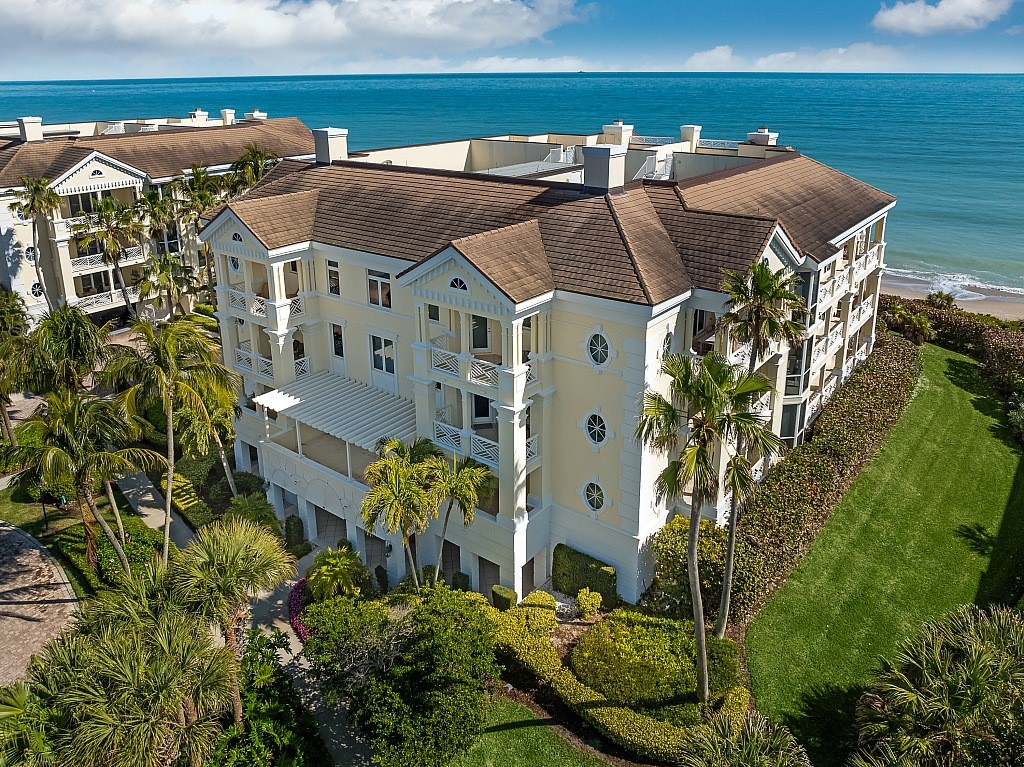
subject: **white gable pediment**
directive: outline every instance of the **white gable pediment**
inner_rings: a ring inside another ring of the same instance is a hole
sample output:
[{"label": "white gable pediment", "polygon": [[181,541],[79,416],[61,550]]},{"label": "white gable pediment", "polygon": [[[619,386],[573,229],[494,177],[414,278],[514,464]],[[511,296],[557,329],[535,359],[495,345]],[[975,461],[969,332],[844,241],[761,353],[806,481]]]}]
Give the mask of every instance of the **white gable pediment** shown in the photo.
[{"label": "white gable pediment", "polygon": [[497,315],[514,313],[516,304],[497,288],[494,283],[475,267],[453,247],[448,247],[399,276],[397,284],[410,287],[414,295],[432,303],[450,306],[477,312]]},{"label": "white gable pediment", "polygon": [[141,188],[146,179],[146,173],[97,152],[93,152],[51,183],[51,187],[60,195],[67,195],[103,191],[117,188],[134,187]]},{"label": "white gable pediment", "polygon": [[251,258],[266,259],[268,255],[268,250],[238,217],[229,209],[225,209],[206,227],[199,234],[201,241],[208,243],[216,250],[227,254],[245,256]]}]

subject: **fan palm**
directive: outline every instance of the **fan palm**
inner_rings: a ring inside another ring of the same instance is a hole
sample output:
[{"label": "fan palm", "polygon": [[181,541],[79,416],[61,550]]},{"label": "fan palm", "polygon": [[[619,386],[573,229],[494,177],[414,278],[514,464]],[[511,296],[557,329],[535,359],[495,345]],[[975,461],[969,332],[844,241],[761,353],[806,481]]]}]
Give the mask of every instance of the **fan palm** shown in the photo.
[{"label": "fan palm", "polygon": [[417,462],[411,459],[427,451],[422,439],[407,447],[397,440],[384,440],[379,447],[383,457],[371,463],[363,474],[369,489],[362,500],[361,513],[368,532],[372,535],[379,524],[390,533],[400,533],[416,592],[420,590],[418,567],[409,542],[413,534],[423,532],[429,519],[437,514],[440,498],[428,489],[432,471],[427,460]]},{"label": "fan palm", "polygon": [[42,289],[49,310],[54,309],[54,304],[45,282],[42,267],[42,256],[39,249],[39,233],[40,219],[44,220],[49,228],[50,217],[60,208],[61,200],[59,195],[51,188],[49,179],[43,178],[22,177],[21,182],[21,189],[10,190],[15,201],[9,205],[11,211],[32,222],[32,233],[35,258],[33,262],[37,281]]},{"label": "fan palm", "polygon": [[129,295],[121,269],[120,260],[127,241],[140,241],[144,228],[142,223],[138,218],[135,206],[118,202],[109,196],[98,201],[94,215],[94,221],[72,226],[72,232],[82,234],[80,241],[85,247],[94,242],[99,244],[102,250],[104,263],[112,264],[119,283],[121,292],[130,317],[136,317],[136,312]]},{"label": "fan palm", "polygon": [[322,601],[334,596],[360,596],[361,585],[369,581],[369,574],[358,553],[349,545],[336,549],[328,548],[318,553],[306,576],[306,589],[314,601]]},{"label": "fan palm", "polygon": [[453,456],[453,463],[450,467],[444,458],[433,458],[429,464],[431,473],[430,482],[432,492],[439,498],[449,498],[443,521],[440,537],[438,553],[432,583],[437,584],[441,571],[444,545],[449,522],[453,508],[457,505],[462,516],[464,526],[470,526],[475,516],[476,508],[488,502],[497,490],[497,479],[488,467],[468,457],[458,461]]},{"label": "fan palm", "polygon": [[232,498],[224,514],[225,518],[231,518],[238,517],[250,520],[267,528],[277,535],[281,535],[281,523],[274,509],[263,492],[258,492],[246,495],[239,495]]},{"label": "fan palm", "polygon": [[110,354],[109,325],[97,326],[79,307],[64,305],[47,313],[29,335],[29,345],[33,359],[33,376],[36,390],[60,389],[74,391],[84,388],[86,379],[102,366]]},{"label": "fan palm", "polygon": [[5,441],[10,444],[16,444],[16,438],[8,411],[12,402],[11,395],[16,391],[22,389],[28,378],[29,370],[29,346],[25,335],[29,326],[29,318],[23,302],[19,295],[5,288],[0,287],[0,427]]},{"label": "fan palm", "polygon": [[261,180],[276,164],[279,160],[278,155],[272,151],[264,149],[256,144],[249,144],[244,149],[240,157],[230,168],[232,175],[231,180],[232,192],[236,195],[241,194]]},{"label": "fan palm", "polygon": [[241,727],[243,717],[239,680],[242,649],[239,639],[251,600],[263,592],[274,589],[294,573],[294,559],[283,547],[279,537],[261,525],[246,519],[235,518],[223,520],[204,526],[190,545],[177,557],[170,574],[173,594],[191,609],[204,615],[219,627],[232,658],[229,681],[235,725]]},{"label": "fan palm", "polygon": [[669,393],[667,397],[653,390],[645,392],[634,438],[651,450],[669,455],[668,464],[656,479],[655,492],[659,501],[681,499],[690,488],[690,507],[687,552],[687,568],[695,626],[697,690],[700,701],[709,700],[705,621],[697,557],[701,514],[704,503],[717,497],[719,484],[716,455],[725,449],[731,436],[739,430],[761,425],[750,416],[737,413],[730,407],[731,391],[736,385],[737,370],[719,355],[711,354],[699,360],[685,355],[669,354],[663,360],[660,373],[669,380]]},{"label": "fan palm", "polygon": [[[805,326],[791,319],[806,312],[804,300],[795,292],[798,276],[784,269],[774,271],[765,263],[757,262],[749,269],[749,275],[729,270],[724,271],[723,290],[729,296],[728,311],[721,320],[740,343],[750,343],[747,375],[753,378],[762,354],[772,343],[785,342],[794,347],[802,341]],[[715,629],[716,636],[723,638],[728,624],[733,576],[735,565],[736,533],[741,508],[754,485],[747,468],[755,455],[769,459],[781,449],[781,440],[768,445],[767,417],[764,428],[754,436],[762,443],[758,450],[748,451],[746,436],[743,432],[736,434],[736,457],[732,463],[729,481],[732,494],[722,594]],[[745,394],[735,405],[750,410],[761,396],[773,390],[767,379],[762,379],[763,387],[752,399]]]},{"label": "fan palm", "polygon": [[73,483],[79,504],[84,502],[118,556],[125,574],[130,574],[130,567],[121,544],[98,509],[92,491],[96,483],[159,464],[159,455],[147,449],[132,447],[111,450],[107,445],[127,443],[132,437],[130,414],[109,400],[72,391],[59,391],[50,394],[33,415],[18,428],[21,444],[8,448],[6,457],[12,465],[22,467],[17,480],[33,480],[44,486],[54,486],[67,479]]},{"label": "fan palm", "polygon": [[169,554],[171,513],[173,489],[176,413],[181,410],[193,419],[210,420],[207,401],[222,402],[240,387],[238,375],[224,366],[214,345],[195,324],[187,321],[151,324],[137,320],[132,326],[133,346],[118,346],[105,368],[105,379],[113,387],[124,390],[121,395],[129,405],[129,411],[138,412],[138,403],[153,403],[161,406],[166,417],[166,462],[167,470],[163,557],[165,562]]}]

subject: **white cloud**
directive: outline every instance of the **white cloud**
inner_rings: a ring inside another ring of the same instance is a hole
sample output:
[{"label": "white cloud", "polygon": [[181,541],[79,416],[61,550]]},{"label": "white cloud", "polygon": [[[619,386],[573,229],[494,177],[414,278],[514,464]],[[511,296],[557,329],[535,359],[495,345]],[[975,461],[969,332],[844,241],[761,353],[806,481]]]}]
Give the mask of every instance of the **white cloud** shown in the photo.
[{"label": "white cloud", "polygon": [[946,32],[968,32],[982,29],[1006,14],[1016,0],[939,0],[934,5],[922,0],[901,0],[890,6],[883,4],[871,23],[876,29],[886,32],[912,34],[922,36]]},{"label": "white cloud", "polygon": [[688,71],[703,71],[707,72],[724,71],[730,71],[743,68],[743,60],[735,56],[732,46],[726,45],[719,45],[710,49],[696,52],[689,57],[684,63],[683,68]]},{"label": "white cloud", "polygon": [[807,48],[770,54],[756,59],[753,69],[760,71],[828,72],[881,72],[898,70],[902,63],[902,55],[893,47],[866,42],[835,48],[816,50]]},{"label": "white cloud", "polygon": [[1024,25],[1015,25],[1010,27],[1005,30],[1006,34],[1011,35],[1019,35],[1024,33]]},{"label": "white cloud", "polygon": [[0,63],[5,71],[15,68],[58,58],[78,66],[77,76],[88,76],[88,66],[120,61],[122,75],[150,73],[146,69],[161,68],[165,74],[194,70],[194,63],[235,62],[234,69],[253,72],[290,70],[307,71],[344,69],[347,62],[378,59],[452,57],[483,49],[497,49],[541,39],[550,31],[579,19],[583,13],[574,0],[134,0],[125,4],[103,0],[22,0],[0,3]]}]

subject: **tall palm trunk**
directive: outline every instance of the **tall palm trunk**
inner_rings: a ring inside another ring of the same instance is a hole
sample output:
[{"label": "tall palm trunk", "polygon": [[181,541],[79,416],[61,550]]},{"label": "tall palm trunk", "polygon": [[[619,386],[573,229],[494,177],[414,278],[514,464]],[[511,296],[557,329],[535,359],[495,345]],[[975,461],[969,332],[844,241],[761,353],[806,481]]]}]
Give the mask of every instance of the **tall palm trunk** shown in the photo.
[{"label": "tall palm trunk", "polygon": [[6,441],[12,446],[17,446],[17,439],[10,417],[8,410],[10,403],[8,401],[0,404],[0,426],[2,426],[3,435]]},{"label": "tall palm trunk", "polygon": [[[37,216],[33,226],[33,245],[35,256],[33,263],[37,280],[42,290],[48,309],[51,311],[55,308],[44,278],[42,268],[42,258],[39,249],[39,239],[38,230],[40,217]],[[49,221],[47,217],[42,217],[47,224],[49,227]]]},{"label": "tall palm trunk", "polygon": [[84,496],[87,505],[94,518],[101,528],[105,536],[114,549],[117,555],[121,565],[126,575],[131,576],[131,569],[123,548],[109,525],[99,511],[92,496],[90,488],[79,488],[80,497]]},{"label": "tall palm trunk", "polygon": [[695,495],[692,504],[690,514],[687,553],[687,567],[695,628],[697,691],[699,701],[707,702],[709,698],[709,689],[705,621],[697,555],[703,499]]},{"label": "tall palm trunk", "polygon": [[165,508],[163,553],[163,561],[166,565],[169,560],[170,532],[174,471],[174,441],[173,418],[173,390],[166,399],[165,412],[167,420],[166,429],[167,451],[167,474]]},{"label": "tall palm trunk", "polygon": [[403,545],[405,550],[415,589],[417,593],[420,591],[420,584],[416,565],[408,538],[403,538]]},{"label": "tall palm trunk", "polygon": [[113,490],[111,481],[104,481],[105,489],[118,530],[120,540],[123,546],[126,543],[124,527],[117,502]]},{"label": "tall palm trunk", "polygon": [[116,276],[120,285],[120,290],[128,312],[129,316],[133,319],[137,317],[130,298],[121,269],[120,262],[120,255],[115,248],[115,252],[112,255],[112,260]]},{"label": "tall palm trunk", "polygon": [[243,712],[239,676],[241,660],[241,649],[237,640],[236,626],[231,622],[222,627],[225,640],[225,645],[231,656],[231,660],[229,676],[229,681],[232,703],[234,724],[241,730],[243,726]]},{"label": "tall palm trunk", "polygon": [[213,437],[225,475],[232,497],[237,497],[238,493],[236,484],[226,454],[224,447],[216,428],[213,428]]},{"label": "tall palm trunk", "polygon": [[450,498],[445,515],[440,537],[439,549],[436,561],[435,570],[433,574],[433,583],[435,586],[438,581],[442,565],[443,553],[443,548],[446,538],[446,533],[454,503],[454,499]]},{"label": "tall palm trunk", "polygon": [[[731,607],[731,591],[734,579],[735,555],[739,509],[739,502],[738,493],[734,490],[731,501],[730,514],[723,581],[718,615],[714,629],[714,633],[717,638],[724,638],[728,626],[729,614]],[[755,326],[755,333],[751,343],[751,354],[748,366],[748,373],[753,374],[756,370],[758,357],[760,353],[760,321]],[[744,455],[743,435],[737,435],[737,455]]]}]

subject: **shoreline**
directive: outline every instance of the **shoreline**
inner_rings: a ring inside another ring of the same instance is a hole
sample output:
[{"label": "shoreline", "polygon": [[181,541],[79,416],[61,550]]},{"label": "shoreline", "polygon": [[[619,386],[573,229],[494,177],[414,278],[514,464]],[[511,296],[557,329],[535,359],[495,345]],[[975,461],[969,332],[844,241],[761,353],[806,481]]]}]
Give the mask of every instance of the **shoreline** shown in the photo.
[{"label": "shoreline", "polygon": [[[969,312],[988,314],[1003,320],[1024,320],[1024,295],[969,284],[962,286],[980,298],[955,298],[956,306]],[[886,272],[882,277],[881,292],[909,299],[925,299],[933,290],[930,282],[925,279],[894,275]]]}]

